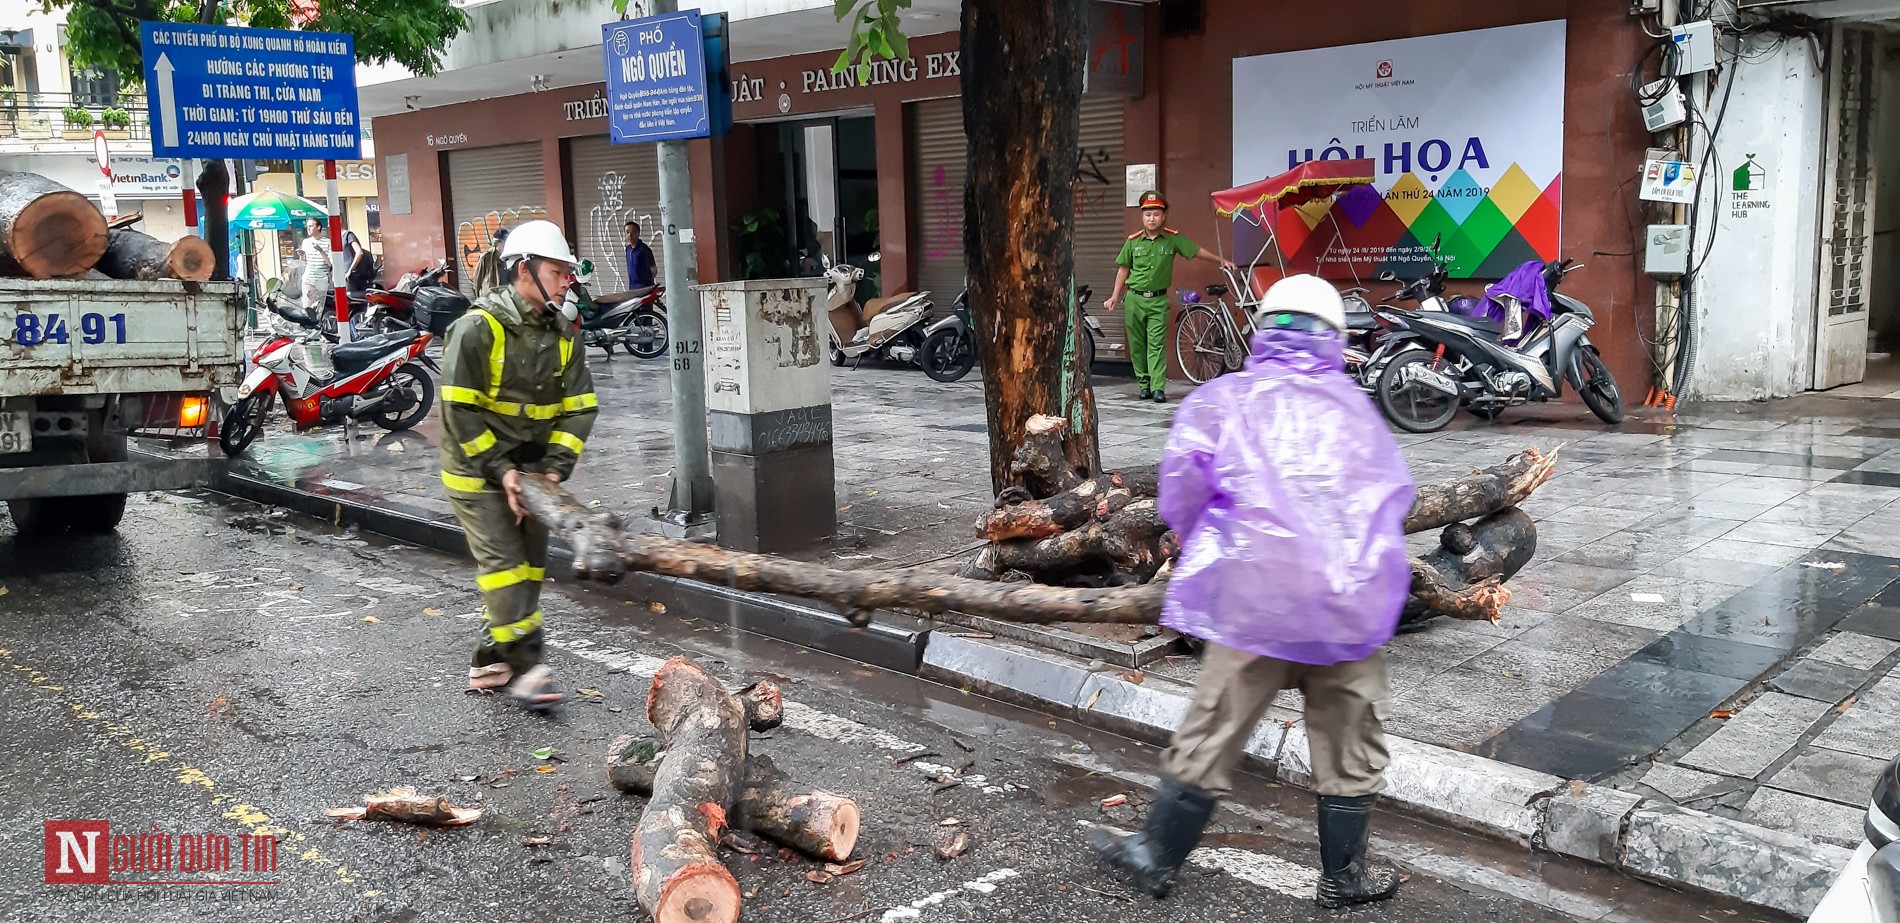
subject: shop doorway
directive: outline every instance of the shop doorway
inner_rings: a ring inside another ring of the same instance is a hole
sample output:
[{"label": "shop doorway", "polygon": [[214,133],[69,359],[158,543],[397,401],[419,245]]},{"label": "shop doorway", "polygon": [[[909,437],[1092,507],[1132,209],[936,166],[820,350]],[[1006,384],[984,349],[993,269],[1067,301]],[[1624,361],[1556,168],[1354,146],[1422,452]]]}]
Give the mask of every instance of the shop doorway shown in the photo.
[{"label": "shop doorway", "polygon": [[1879,119],[1879,99],[1894,86],[1894,65],[1884,33],[1851,25],[1833,28],[1827,75],[1821,170],[1820,248],[1816,286],[1816,327],[1813,387],[1818,390],[1854,386],[1848,395],[1885,396],[1900,391],[1900,364],[1893,360],[1895,347],[1900,345],[1900,305],[1895,304],[1893,234],[1879,230],[1896,224],[1900,208],[1882,207],[1881,198],[1891,198],[1900,175],[1900,118]]},{"label": "shop doorway", "polygon": [[778,123],[775,130],[762,133],[773,149],[764,162],[778,165],[779,182],[777,211],[785,217],[781,231],[783,262],[792,276],[820,276],[828,263],[850,263],[866,270],[866,282],[859,287],[860,299],[880,295],[876,255],[879,248],[878,187],[874,117],[852,116]]}]

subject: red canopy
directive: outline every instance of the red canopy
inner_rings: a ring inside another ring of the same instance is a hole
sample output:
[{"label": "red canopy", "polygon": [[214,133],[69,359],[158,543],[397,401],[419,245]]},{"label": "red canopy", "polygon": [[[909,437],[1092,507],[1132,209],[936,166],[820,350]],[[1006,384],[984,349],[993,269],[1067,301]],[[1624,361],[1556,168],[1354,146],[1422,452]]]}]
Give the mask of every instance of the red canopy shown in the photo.
[{"label": "red canopy", "polygon": [[1279,208],[1290,208],[1329,197],[1340,191],[1361,185],[1371,184],[1376,179],[1376,163],[1372,159],[1308,161],[1285,173],[1235,188],[1213,193],[1211,197],[1218,212],[1225,217],[1244,211],[1251,211],[1263,217],[1266,205],[1270,202]]}]

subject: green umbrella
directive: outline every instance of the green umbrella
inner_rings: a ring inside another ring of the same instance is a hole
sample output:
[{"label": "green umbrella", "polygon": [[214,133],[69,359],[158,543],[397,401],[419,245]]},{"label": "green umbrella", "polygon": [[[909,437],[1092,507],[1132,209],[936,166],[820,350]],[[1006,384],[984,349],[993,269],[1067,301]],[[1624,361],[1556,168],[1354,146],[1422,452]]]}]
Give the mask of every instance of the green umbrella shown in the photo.
[{"label": "green umbrella", "polygon": [[230,201],[228,219],[231,230],[264,230],[289,228],[311,219],[327,221],[328,215],[325,207],[302,197],[269,191],[264,191],[236,197]]}]

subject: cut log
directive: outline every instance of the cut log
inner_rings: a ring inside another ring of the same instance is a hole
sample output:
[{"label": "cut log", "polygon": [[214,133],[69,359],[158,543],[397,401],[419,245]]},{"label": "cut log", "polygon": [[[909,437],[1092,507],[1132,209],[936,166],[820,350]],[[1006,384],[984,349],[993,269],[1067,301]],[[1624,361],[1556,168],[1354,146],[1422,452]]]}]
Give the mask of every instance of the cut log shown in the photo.
[{"label": "cut log", "polygon": [[1492,514],[1475,524],[1454,523],[1443,531],[1439,548],[1411,562],[1413,578],[1412,593],[1400,621],[1408,624],[1437,616],[1466,620],[1500,621],[1502,607],[1509,603],[1510,593],[1501,583],[1518,572],[1536,553],[1536,530],[1534,522],[1521,509],[1510,508]]},{"label": "cut log", "polygon": [[0,273],[42,279],[81,277],[97,263],[107,246],[106,219],[87,197],[39,174],[0,170]]},{"label": "cut log", "polygon": [[760,681],[748,685],[737,694],[745,713],[749,728],[754,731],[767,731],[777,728],[783,721],[783,706],[782,693],[777,684],[767,681]]},{"label": "cut log", "polygon": [[991,541],[1024,538],[1048,538],[1077,527],[1093,518],[1105,518],[1134,500],[1155,497],[1157,492],[1157,473],[1154,467],[1107,473],[1081,482],[1062,492],[1043,500],[1028,500],[1012,503],[1005,502],[980,516],[976,525],[976,537]]},{"label": "cut log", "polygon": [[[806,788],[784,777],[767,757],[754,755],[746,763],[745,780],[733,804],[730,818],[733,828],[758,834],[779,843],[828,861],[845,861],[854,850],[862,818],[854,800],[829,791]],[[665,751],[652,736],[623,735],[614,740],[608,749],[607,770],[610,783],[619,790],[650,796]]]},{"label": "cut log", "polygon": [[1448,482],[1418,486],[1413,506],[1405,521],[1405,532],[1413,534],[1484,517],[1501,510],[1518,506],[1555,473],[1555,464],[1561,445],[1547,454],[1532,448],[1511,457],[1503,463]]},{"label": "cut log", "polygon": [[149,281],[164,278],[198,281],[209,281],[215,267],[215,256],[210,245],[200,237],[187,235],[170,244],[128,227],[110,230],[107,249],[97,265],[99,270],[115,279]]},{"label": "cut log", "polygon": [[1083,479],[1065,457],[1064,439],[1069,430],[1067,421],[1060,417],[1036,413],[1025,424],[1025,440],[1016,448],[1011,465],[1011,473],[1017,477],[1032,496],[1039,498],[1054,496],[1075,486]]},{"label": "cut log", "polygon": [[746,712],[740,701],[700,667],[680,656],[665,663],[653,680],[646,710],[664,749],[653,782],[653,794],[633,834],[630,856],[636,899],[657,923],[732,923],[738,919],[742,895],[735,880],[718,858],[717,847],[741,781],[738,776],[747,758]]},{"label": "cut log", "polygon": [[990,568],[1015,569],[1037,574],[1062,573],[1103,561],[1138,575],[1152,576],[1166,560],[1171,560],[1178,552],[1178,542],[1160,517],[1154,499],[1133,501],[1104,520],[1090,521],[1078,528],[1038,540],[1015,540],[996,543],[986,563]]}]

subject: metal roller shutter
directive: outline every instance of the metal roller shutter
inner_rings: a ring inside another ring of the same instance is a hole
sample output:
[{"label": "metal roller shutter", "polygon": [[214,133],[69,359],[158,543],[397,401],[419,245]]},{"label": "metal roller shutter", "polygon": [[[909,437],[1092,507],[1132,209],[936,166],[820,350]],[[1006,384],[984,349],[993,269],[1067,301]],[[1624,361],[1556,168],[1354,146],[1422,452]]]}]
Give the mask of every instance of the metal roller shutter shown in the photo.
[{"label": "metal roller shutter", "polygon": [[[1123,131],[1124,96],[1103,94],[1083,96],[1080,117],[1081,158],[1076,181],[1076,224],[1074,250],[1078,285],[1092,287],[1096,315],[1102,322],[1106,336],[1098,345],[1098,356],[1105,360],[1126,361],[1124,321],[1098,308],[1112,288],[1116,270],[1114,260],[1127,233],[1123,230],[1126,207]],[[911,107],[912,192],[918,239],[914,243],[920,288],[933,292],[933,301],[947,305],[964,286],[963,217],[963,186],[966,173],[966,149],[960,98],[915,102]]]},{"label": "metal roller shutter", "polygon": [[444,188],[449,197],[454,238],[451,244],[455,257],[455,280],[464,291],[472,291],[476,267],[482,254],[490,248],[494,232],[531,220],[547,218],[543,161],[539,142],[446,153]]},{"label": "metal roller shutter", "polygon": [[963,193],[967,167],[960,97],[912,103],[910,125],[913,173],[910,179],[917,239],[913,244],[919,290],[931,291],[933,303],[948,307],[965,286],[965,269],[963,242]]},{"label": "metal roller shutter", "polygon": [[654,250],[657,276],[664,279],[656,147],[651,144],[612,144],[607,136],[569,138],[567,150],[570,235],[582,260],[593,260],[596,280],[591,290],[601,295],[628,289],[623,226],[628,219],[640,223],[642,236]]},{"label": "metal roller shutter", "polygon": [[1097,343],[1098,361],[1127,362],[1125,321],[1121,313],[1102,310],[1101,306],[1111,292],[1117,269],[1114,262],[1127,235],[1123,225],[1126,217],[1125,166],[1123,135],[1125,96],[1111,93],[1083,95],[1080,110],[1080,158],[1076,180],[1074,254],[1077,285],[1092,287],[1091,313],[1101,322],[1104,336]]}]

